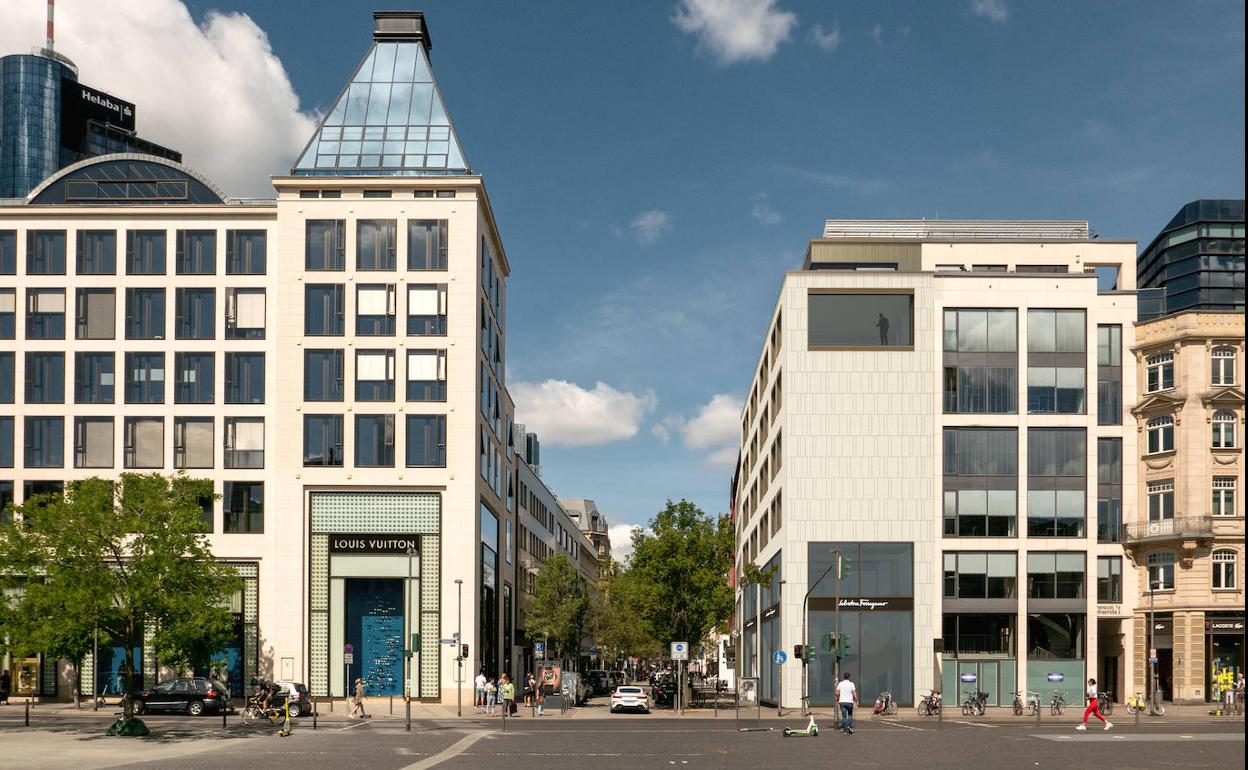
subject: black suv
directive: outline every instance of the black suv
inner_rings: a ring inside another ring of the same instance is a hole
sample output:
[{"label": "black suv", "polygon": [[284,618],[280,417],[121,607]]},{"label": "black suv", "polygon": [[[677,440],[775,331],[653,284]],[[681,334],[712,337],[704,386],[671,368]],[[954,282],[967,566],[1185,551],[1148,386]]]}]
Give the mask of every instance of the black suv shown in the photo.
[{"label": "black suv", "polygon": [[185,677],[165,681],[150,689],[135,694],[135,708],[138,713],[153,711],[182,711],[194,717],[212,711],[219,712],[224,709],[228,712],[230,708],[230,694],[227,687],[219,681],[202,677]]}]

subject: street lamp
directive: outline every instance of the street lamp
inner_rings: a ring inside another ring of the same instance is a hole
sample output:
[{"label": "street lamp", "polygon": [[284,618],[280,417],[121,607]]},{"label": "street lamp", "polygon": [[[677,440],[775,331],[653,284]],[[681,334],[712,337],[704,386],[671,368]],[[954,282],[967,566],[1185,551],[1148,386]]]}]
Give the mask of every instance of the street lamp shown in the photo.
[{"label": "street lamp", "polygon": [[408,558],[408,579],[406,595],[407,603],[404,614],[407,624],[407,643],[409,648],[405,657],[406,673],[404,684],[404,696],[406,715],[406,731],[411,732],[411,701],[415,651],[412,647],[412,612],[413,598],[412,594],[413,568],[413,562],[417,551],[414,546],[409,546],[406,551]]},{"label": "street lamp", "polygon": [[456,652],[457,668],[457,716],[462,717],[462,704],[463,666],[462,643],[462,579],[455,579],[455,583],[457,587],[457,625],[456,640],[457,648]]},{"label": "street lamp", "polygon": [[[812,584],[806,593],[803,600],[802,637],[807,645],[809,644],[808,633],[808,605],[810,596],[819,584],[833,568],[837,568],[837,582],[835,606],[835,625],[837,637],[837,660],[839,661],[840,652],[839,643],[839,583],[841,571],[838,567],[841,553],[839,549],[834,549],[831,553],[834,557],[830,564]],[[810,710],[808,703],[808,667],[804,665],[802,671],[802,703],[803,715],[808,715]],[[840,669],[834,664],[833,675],[833,685],[836,686],[836,677]],[[839,722],[839,716],[835,716],[833,720]]]}]

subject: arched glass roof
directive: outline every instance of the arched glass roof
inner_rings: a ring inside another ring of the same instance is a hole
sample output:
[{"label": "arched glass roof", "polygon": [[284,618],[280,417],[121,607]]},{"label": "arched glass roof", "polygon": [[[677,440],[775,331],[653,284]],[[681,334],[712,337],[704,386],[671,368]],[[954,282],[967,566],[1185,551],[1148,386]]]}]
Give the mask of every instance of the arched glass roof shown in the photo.
[{"label": "arched glass roof", "polygon": [[189,168],[155,156],[128,154],[116,154],[91,158],[69,166],[48,178],[29,195],[28,202],[33,205],[202,204],[224,204],[225,196],[213,183]]}]

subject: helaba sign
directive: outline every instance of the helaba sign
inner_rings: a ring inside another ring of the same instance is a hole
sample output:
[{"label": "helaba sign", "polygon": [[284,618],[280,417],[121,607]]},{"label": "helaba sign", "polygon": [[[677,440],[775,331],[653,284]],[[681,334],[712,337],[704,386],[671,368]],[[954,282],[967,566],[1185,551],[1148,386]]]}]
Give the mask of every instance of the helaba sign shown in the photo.
[{"label": "helaba sign", "polygon": [[84,124],[90,119],[114,125],[127,131],[135,131],[135,105],[110,94],[94,89],[72,80],[62,78],[62,98],[63,118],[67,123]]},{"label": "helaba sign", "polygon": [[330,534],[329,539],[329,553],[371,554],[405,554],[410,550],[419,551],[419,537],[414,535]]}]

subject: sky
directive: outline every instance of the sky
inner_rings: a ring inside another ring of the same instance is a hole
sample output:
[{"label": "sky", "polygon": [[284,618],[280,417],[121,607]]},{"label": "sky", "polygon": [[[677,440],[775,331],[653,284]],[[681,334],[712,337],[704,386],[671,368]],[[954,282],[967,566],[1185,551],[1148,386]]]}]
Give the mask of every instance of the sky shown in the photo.
[{"label": "sky", "polygon": [[[825,0],[633,0],[629,2],[436,0],[299,4],[276,0],[58,0],[56,48],[79,63],[81,81],[136,103],[139,134],[183,151],[186,161],[235,195],[270,196],[269,175],[285,173],[369,46],[374,8],[421,8],[430,27],[432,64],[469,162],[485,179],[511,267],[507,334],[509,382],[520,420],[540,435],[542,476],[560,497],[594,498],[613,524],[616,543],[673,499],[687,498],[711,513],[726,511],[740,414],[785,269],[794,269],[826,218],[1085,218],[1100,236],[1148,242],[1184,202],[1201,197],[1245,196],[1244,3],[1237,0],[1117,1],[928,0],[867,3]],[[24,51],[42,42],[45,0],[0,0],[0,52]]]}]

